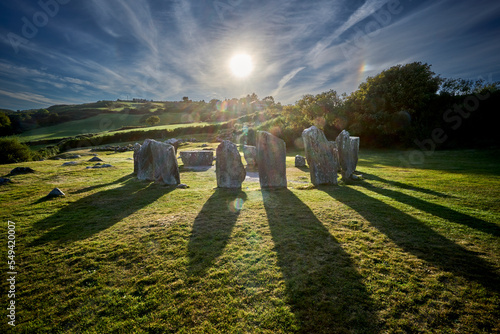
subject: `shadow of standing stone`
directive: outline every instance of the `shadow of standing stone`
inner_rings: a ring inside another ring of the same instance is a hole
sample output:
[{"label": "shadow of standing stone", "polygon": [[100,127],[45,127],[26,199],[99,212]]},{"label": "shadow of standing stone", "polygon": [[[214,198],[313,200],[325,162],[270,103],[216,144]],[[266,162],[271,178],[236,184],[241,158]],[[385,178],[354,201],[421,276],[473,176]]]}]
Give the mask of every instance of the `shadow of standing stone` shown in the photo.
[{"label": "shadow of standing stone", "polygon": [[[356,264],[340,243],[317,217],[307,204],[303,202],[291,191],[287,189],[261,191],[279,266],[283,274],[288,304],[298,321],[298,333],[381,333],[380,324],[370,292],[363,282],[364,278],[359,274]],[[283,212],[295,214],[284,217]]]},{"label": "shadow of standing stone", "polygon": [[284,141],[277,137],[265,131],[257,131],[257,161],[259,174],[260,184],[262,188],[287,188],[286,169],[286,145]]}]

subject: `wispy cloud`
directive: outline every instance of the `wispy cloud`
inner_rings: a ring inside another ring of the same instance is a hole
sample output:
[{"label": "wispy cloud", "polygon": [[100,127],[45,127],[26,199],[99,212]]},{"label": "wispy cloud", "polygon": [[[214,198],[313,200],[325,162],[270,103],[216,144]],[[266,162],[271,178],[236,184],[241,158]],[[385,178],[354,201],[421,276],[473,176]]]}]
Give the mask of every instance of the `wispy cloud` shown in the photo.
[{"label": "wispy cloud", "polygon": [[387,0],[368,0],[360,7],[339,27],[331,34],[321,39],[309,53],[308,56],[312,63],[320,56],[322,52],[330,46],[333,41],[337,39],[345,32],[356,24],[365,19],[369,16],[372,15],[385,4],[389,1]]},{"label": "wispy cloud", "polygon": [[[350,93],[365,78],[397,63],[416,60],[433,63],[435,71],[467,75],[481,72],[486,68],[497,68],[498,43],[487,42],[497,39],[498,27],[478,33],[475,29],[499,15],[500,5],[481,0],[474,7],[466,0],[447,0],[415,2],[401,2],[402,12],[389,23],[355,45],[350,37],[377,11],[386,6],[387,0],[367,0],[358,6],[347,0],[318,0],[307,2],[292,0],[227,2],[228,6],[222,18],[211,2],[196,2],[188,0],[156,1],[111,0],[107,1],[91,0],[83,4],[72,2],[63,8],[42,33],[21,48],[20,57],[14,55],[4,34],[0,34],[0,43],[7,47],[0,50],[0,83],[4,98],[15,98],[18,106],[30,106],[40,103],[122,98],[127,96],[175,100],[187,95],[194,99],[238,97],[254,92],[261,96],[273,95],[278,102],[291,103],[307,93],[317,93],[329,89]],[[251,76],[243,80],[231,76],[228,65],[230,57],[237,52],[246,52],[252,56],[256,68]],[[33,92],[35,97],[21,102],[17,98],[28,92]],[[35,10],[20,0],[24,12]],[[9,27],[1,27],[0,32],[8,31]]]},{"label": "wispy cloud", "polygon": [[0,88],[0,95],[8,96],[8,97],[21,101],[26,101],[35,103],[41,105],[51,105],[63,103],[62,101],[55,99],[48,98],[42,95],[37,94],[30,92],[13,92],[2,90]]},{"label": "wispy cloud", "polygon": [[306,67],[300,67],[293,70],[289,73],[287,74],[279,81],[278,86],[275,91],[271,94],[275,96],[278,95],[285,85],[299,72],[305,68]]}]

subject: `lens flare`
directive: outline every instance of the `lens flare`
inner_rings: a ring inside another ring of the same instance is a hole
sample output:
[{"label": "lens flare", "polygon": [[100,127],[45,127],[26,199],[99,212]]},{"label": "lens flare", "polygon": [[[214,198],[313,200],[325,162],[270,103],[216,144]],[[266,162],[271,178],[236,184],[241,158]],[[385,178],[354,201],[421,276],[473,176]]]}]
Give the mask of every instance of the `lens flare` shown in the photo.
[{"label": "lens flare", "polygon": [[244,201],[242,198],[237,198],[233,201],[232,201],[228,204],[228,208],[230,211],[235,213],[240,211],[243,207]]},{"label": "lens flare", "polygon": [[217,110],[220,111],[227,111],[228,107],[228,101],[217,101],[216,106]]}]

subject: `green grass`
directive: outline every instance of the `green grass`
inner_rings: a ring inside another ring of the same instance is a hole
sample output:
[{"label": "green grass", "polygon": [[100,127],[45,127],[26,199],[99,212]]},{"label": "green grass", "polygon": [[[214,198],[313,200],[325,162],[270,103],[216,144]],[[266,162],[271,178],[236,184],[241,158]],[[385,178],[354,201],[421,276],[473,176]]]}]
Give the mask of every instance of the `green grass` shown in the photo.
[{"label": "green grass", "polygon": [[[37,173],[10,177],[14,183],[0,187],[1,257],[6,263],[7,219],[16,222],[17,291],[16,296],[17,332],[30,333],[228,333],[380,333],[420,332],[425,333],[491,333],[500,331],[500,163],[498,150],[436,152],[417,168],[400,167],[398,151],[361,151],[358,168],[365,180],[348,185],[315,188],[310,185],[307,169],[293,168],[293,157],[297,152],[290,152],[287,161],[288,190],[261,190],[258,183],[244,183],[241,192],[217,190],[214,170],[194,172],[181,167],[181,182],[189,184],[190,189],[176,189],[135,179],[132,175],[131,153],[100,154],[100,158],[116,167],[109,169],[85,169],[89,155],[79,159],[82,165],[61,167],[62,161],[48,161],[0,166],[0,175],[5,175],[16,166],[31,166]],[[65,198],[50,200],[42,198],[55,186],[67,193]],[[3,298],[1,330],[7,331],[6,298]],[[1,286],[3,295],[8,291],[4,274]]]},{"label": "green grass", "polygon": [[[106,133],[107,131],[119,129],[125,126],[143,126],[146,124],[139,122],[144,115],[125,114],[115,113],[111,114],[107,113],[80,120],[72,121],[46,127],[39,128],[24,132],[18,135],[19,139],[24,142],[40,140],[55,139],[75,136],[90,133]],[[148,130],[153,129],[171,129],[184,126],[205,125],[209,123],[200,122],[194,123],[188,114],[178,112],[159,114],[160,122],[158,126],[151,127],[147,127]],[[123,130],[124,133],[132,130]]]}]

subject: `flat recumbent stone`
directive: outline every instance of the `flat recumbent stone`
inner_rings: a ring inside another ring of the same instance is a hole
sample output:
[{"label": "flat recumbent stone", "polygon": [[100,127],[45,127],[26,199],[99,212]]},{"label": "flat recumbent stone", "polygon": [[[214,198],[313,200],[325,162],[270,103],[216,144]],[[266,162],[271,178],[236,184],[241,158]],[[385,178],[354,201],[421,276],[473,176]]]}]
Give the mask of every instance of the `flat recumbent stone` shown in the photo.
[{"label": "flat recumbent stone", "polygon": [[192,150],[188,151],[182,151],[179,153],[182,161],[185,167],[198,166],[212,166],[213,162],[213,151],[201,150]]}]

